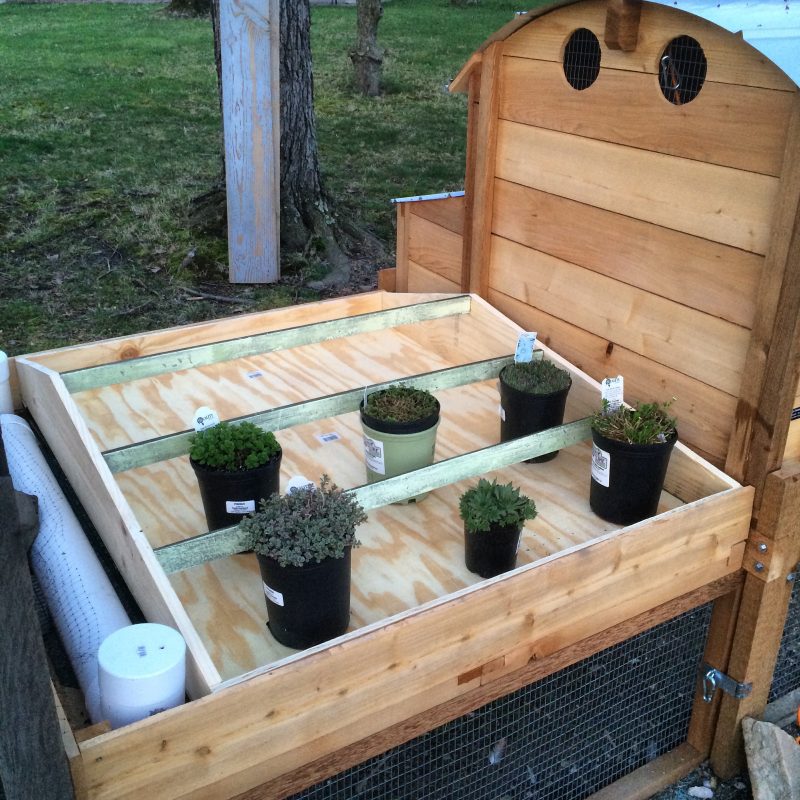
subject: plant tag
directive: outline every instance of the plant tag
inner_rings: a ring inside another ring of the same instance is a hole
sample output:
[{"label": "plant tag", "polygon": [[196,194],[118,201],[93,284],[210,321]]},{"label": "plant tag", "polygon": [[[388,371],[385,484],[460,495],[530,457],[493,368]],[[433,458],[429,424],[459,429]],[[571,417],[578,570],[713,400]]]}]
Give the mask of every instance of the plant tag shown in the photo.
[{"label": "plant tag", "polygon": [[340,435],[335,432],[329,432],[327,433],[316,434],[316,437],[321,443],[325,444],[337,441],[341,439]]},{"label": "plant tag", "polygon": [[254,370],[245,374],[248,379],[257,379],[263,377],[264,373],[260,370]]},{"label": "plant tag", "polygon": [[255,500],[226,500],[226,511],[230,514],[239,514],[241,515],[254,512],[255,510]]},{"label": "plant tag", "polygon": [[297,490],[309,488],[315,488],[315,484],[303,475],[294,475],[288,482],[286,486],[286,493],[287,495]]},{"label": "plant tag", "polygon": [[532,360],[537,334],[536,332],[524,332],[519,335],[514,356],[515,363],[520,363],[529,362]]},{"label": "plant tag", "polygon": [[363,436],[366,465],[369,469],[378,474],[384,475],[386,471],[385,469],[384,450],[383,442],[379,441],[367,436]]},{"label": "plant tag", "polygon": [[592,478],[599,484],[605,487],[609,487],[610,469],[610,454],[600,448],[595,444],[593,444],[592,451],[591,474]]},{"label": "plant tag", "polygon": [[499,411],[499,415],[502,421],[506,421],[506,416],[504,407],[501,405],[498,406]]},{"label": "plant tag", "polygon": [[624,396],[624,380],[622,374],[614,378],[605,378],[601,384],[601,397],[608,403],[605,413],[611,413],[617,410],[623,404]]},{"label": "plant tag", "polygon": [[270,587],[263,581],[263,586],[265,595],[268,599],[276,605],[283,607],[284,605],[284,599],[282,593],[275,590]]},{"label": "plant tag", "polygon": [[199,408],[194,412],[193,419],[194,430],[197,432],[213,427],[221,422],[220,421],[216,411],[204,406]]}]

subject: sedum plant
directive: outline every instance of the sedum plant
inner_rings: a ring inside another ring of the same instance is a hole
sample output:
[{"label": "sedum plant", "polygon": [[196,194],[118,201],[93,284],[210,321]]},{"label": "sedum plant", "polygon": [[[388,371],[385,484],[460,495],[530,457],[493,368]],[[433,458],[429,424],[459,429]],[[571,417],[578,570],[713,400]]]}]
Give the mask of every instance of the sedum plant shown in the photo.
[{"label": "sedum plant", "polygon": [[357,526],[366,521],[367,516],[353,494],[343,492],[323,474],[319,488],[311,485],[295,489],[284,495],[275,494],[261,501],[258,510],[241,522],[240,528],[251,535],[252,548],[256,553],[273,559],[281,566],[302,566],[307,563],[320,562],[328,558],[343,558],[346,548],[359,546],[355,533]]},{"label": "sedum plant", "polygon": [[531,394],[539,395],[550,394],[564,390],[571,384],[571,377],[569,372],[557,366],[553,362],[542,359],[526,362],[519,362],[510,364],[503,369],[502,376],[506,384],[519,391]]},{"label": "sedum plant", "polygon": [[212,470],[233,472],[253,469],[263,465],[281,450],[280,446],[272,432],[266,431],[247,421],[239,423],[221,422],[214,426],[195,433],[190,439],[190,458]]},{"label": "sedum plant", "polygon": [[405,423],[420,420],[435,414],[438,409],[438,402],[434,396],[426,390],[418,389],[408,386],[396,386],[374,392],[368,396],[364,409],[367,414],[375,419],[385,422]]},{"label": "sedum plant", "polygon": [[489,531],[492,526],[520,526],[527,520],[535,518],[537,514],[534,502],[510,483],[504,484],[497,484],[496,480],[490,482],[482,477],[476,485],[462,494],[459,505],[460,514],[468,531],[475,533]]},{"label": "sedum plant", "polygon": [[676,433],[676,419],[668,414],[668,409],[674,399],[664,403],[655,402],[640,404],[636,409],[623,406],[609,413],[607,400],[603,399],[603,407],[593,415],[591,425],[594,430],[609,439],[635,444],[654,444],[667,442]]}]

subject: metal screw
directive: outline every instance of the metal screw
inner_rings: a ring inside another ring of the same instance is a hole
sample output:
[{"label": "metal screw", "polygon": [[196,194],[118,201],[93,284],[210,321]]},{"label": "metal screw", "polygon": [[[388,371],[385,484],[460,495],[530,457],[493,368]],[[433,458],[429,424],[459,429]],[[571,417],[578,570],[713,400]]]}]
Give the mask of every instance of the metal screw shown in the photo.
[{"label": "metal screw", "polygon": [[796,578],[796,573],[794,572],[790,572],[787,576],[787,582],[794,582]]},{"label": "metal screw", "polygon": [[758,544],[757,549],[760,553],[766,553],[768,550],[768,546],[767,544],[762,542]]},{"label": "metal screw", "polygon": [[764,570],[764,565],[762,562],[758,561],[759,562],[755,562],[754,568],[756,572],[760,572]]}]

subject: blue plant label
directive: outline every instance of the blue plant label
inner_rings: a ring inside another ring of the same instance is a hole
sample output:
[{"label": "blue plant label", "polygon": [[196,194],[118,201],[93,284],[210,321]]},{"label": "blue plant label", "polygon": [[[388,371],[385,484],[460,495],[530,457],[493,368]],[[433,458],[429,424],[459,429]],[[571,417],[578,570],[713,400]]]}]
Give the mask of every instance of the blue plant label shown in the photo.
[{"label": "blue plant label", "polygon": [[530,362],[533,357],[533,352],[535,347],[537,332],[524,332],[519,335],[514,356],[515,363],[519,363]]},{"label": "blue plant label", "polygon": [[604,401],[607,401],[607,406],[604,402],[605,413],[611,413],[617,410],[624,402],[624,380],[622,375],[612,378],[605,378],[601,384],[601,396]]},{"label": "blue plant label", "polygon": [[219,424],[220,420],[217,414],[213,409],[204,406],[199,408],[194,412],[193,419],[193,426],[195,431],[199,432]]}]

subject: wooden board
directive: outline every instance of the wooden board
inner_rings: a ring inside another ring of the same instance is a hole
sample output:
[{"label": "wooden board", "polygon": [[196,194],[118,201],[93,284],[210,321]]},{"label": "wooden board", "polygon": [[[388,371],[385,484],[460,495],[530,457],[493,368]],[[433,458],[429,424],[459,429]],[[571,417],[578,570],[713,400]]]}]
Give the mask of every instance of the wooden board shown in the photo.
[{"label": "wooden board", "polygon": [[[502,98],[499,113],[502,118],[516,122],[747,171],[779,176],[783,166],[783,148],[795,93],[706,81],[697,97],[692,102],[677,106],[665,101],[654,75],[602,67],[595,82],[585,90],[576,91],[565,81],[563,63],[526,58],[506,57],[503,62]],[[748,136],[741,136],[742,111],[748,109]],[[606,64],[605,52],[601,64]]]},{"label": "wooden board", "polygon": [[[605,210],[526,187],[509,181],[497,180],[495,188],[492,230],[497,235],[689,307],[748,328],[752,326],[759,282],[764,260],[761,256]],[[570,220],[569,235],[564,236],[564,220]]]},{"label": "wooden board", "polygon": [[460,289],[460,284],[454,282],[409,260],[407,264],[408,285],[409,291],[421,291],[458,292]]},{"label": "wooden board", "polygon": [[[675,9],[655,4],[643,4],[636,51],[630,52],[602,48],[603,67],[656,75],[661,56],[666,45],[675,37],[689,35],[698,40],[708,61],[707,81],[794,91],[796,87],[784,73],[753,47],[714,24]],[[604,33],[607,4],[601,0],[590,0],[560,8],[534,19],[507,38],[504,43],[504,54],[561,62],[565,42],[576,28],[589,28],[602,43]]]},{"label": "wooden board", "polygon": [[749,341],[749,333],[746,329],[693,310],[682,305],[502,238],[494,236],[492,254],[491,287],[596,335],[605,338],[653,361],[681,372],[734,396],[738,396],[741,380],[741,373]]},{"label": "wooden board", "polygon": [[501,120],[498,126],[496,173],[497,177],[666,227],[760,254],[766,253],[778,188],[777,178],[590,139]]},{"label": "wooden board", "polygon": [[407,246],[408,259],[418,265],[444,278],[458,286],[461,280],[462,239],[461,235],[415,214],[411,214],[408,219],[407,233],[408,237]]}]

